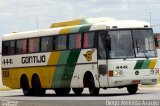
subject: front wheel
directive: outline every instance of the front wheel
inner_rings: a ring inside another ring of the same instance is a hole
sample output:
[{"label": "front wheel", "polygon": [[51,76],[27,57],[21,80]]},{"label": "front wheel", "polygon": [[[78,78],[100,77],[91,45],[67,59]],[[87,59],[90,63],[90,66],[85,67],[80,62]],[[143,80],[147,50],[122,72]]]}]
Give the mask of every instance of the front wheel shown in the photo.
[{"label": "front wheel", "polygon": [[138,88],[138,84],[134,85],[129,85],[128,84],[127,89],[129,93],[130,94],[135,94],[137,92]]},{"label": "front wheel", "polygon": [[72,89],[76,96],[77,95],[81,95],[83,91],[83,88],[72,88]]},{"label": "front wheel", "polygon": [[89,89],[90,95],[93,95],[94,96],[99,94],[99,88],[96,88],[95,85],[94,79],[92,75],[91,76],[89,82]]}]

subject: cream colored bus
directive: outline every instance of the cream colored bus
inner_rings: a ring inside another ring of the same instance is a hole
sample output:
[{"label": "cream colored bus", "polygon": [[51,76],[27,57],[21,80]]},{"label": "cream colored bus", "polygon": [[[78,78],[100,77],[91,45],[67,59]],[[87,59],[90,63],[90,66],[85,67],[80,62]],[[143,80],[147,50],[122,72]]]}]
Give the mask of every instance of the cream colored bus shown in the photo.
[{"label": "cream colored bus", "polygon": [[2,68],[3,84],[11,88],[16,89],[22,88],[24,95],[44,95],[47,89],[53,89],[57,95],[65,95],[69,94],[71,87],[76,95],[80,95],[83,91],[84,88],[89,88],[90,95],[99,95],[99,88],[117,88],[126,87],[129,93],[132,94],[136,93],[138,88],[138,84],[157,84],[158,75],[158,71],[155,66],[157,62],[157,54],[154,42],[152,29],[149,23],[141,21],[127,20],[117,20],[109,18],[89,18],[56,23],[52,24],[51,28],[49,29],[24,32],[7,34],[3,36],[2,47]]}]

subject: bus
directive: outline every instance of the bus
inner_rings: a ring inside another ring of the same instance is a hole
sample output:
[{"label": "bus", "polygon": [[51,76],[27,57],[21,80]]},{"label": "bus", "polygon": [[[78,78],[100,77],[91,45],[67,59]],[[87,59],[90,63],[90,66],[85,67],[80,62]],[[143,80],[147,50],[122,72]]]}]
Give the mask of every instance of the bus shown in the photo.
[{"label": "bus", "polygon": [[71,88],[75,95],[81,95],[84,89],[84,88],[88,88],[90,95],[98,95],[100,88],[106,89],[109,88],[121,88],[126,87],[129,94],[134,94],[137,92],[139,84],[148,84],[152,85],[157,84],[158,78],[158,68],[156,68],[157,58],[157,53],[154,40],[153,31],[150,24],[146,22],[142,21],[130,20],[119,20],[108,18],[88,18],[84,19],[80,19],[68,21],[53,23],[49,29],[38,30],[25,32],[13,33],[4,35],[2,39],[2,76],[3,84],[13,89],[22,89],[24,95],[36,96],[40,96],[45,95],[46,90],[51,89],[55,91],[56,95],[69,95]]}]

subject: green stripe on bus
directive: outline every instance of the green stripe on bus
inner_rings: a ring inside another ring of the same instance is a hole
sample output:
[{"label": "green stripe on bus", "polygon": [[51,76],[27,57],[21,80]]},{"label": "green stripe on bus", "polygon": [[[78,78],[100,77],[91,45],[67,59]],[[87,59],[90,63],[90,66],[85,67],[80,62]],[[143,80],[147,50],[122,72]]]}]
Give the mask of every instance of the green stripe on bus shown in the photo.
[{"label": "green stripe on bus", "polygon": [[66,65],[65,70],[62,77],[61,82],[61,83],[60,87],[64,87],[69,88],[70,86],[73,75],[77,61],[80,53],[80,50],[73,50],[72,52],[71,50],[67,63],[67,67]]},{"label": "green stripe on bus", "polygon": [[[64,66],[56,66],[54,77],[52,81],[52,87],[56,88],[60,87],[60,83],[64,72],[65,68]],[[62,51],[60,55],[60,57],[58,61],[58,64],[56,65],[63,65],[67,63],[67,60],[69,56],[70,52],[71,51]]]},{"label": "green stripe on bus", "polygon": [[60,55],[60,58],[58,62],[58,65],[66,64],[70,53],[70,51],[62,51]]},{"label": "green stripe on bus", "polygon": [[52,87],[57,88],[61,87],[60,86],[61,80],[65,67],[63,66],[57,66],[56,69],[54,77],[52,83]]},{"label": "green stripe on bus", "polygon": [[80,53],[80,50],[73,50],[72,52],[71,50],[69,57],[67,61],[67,64],[76,64]]},{"label": "green stripe on bus", "polygon": [[88,32],[90,29],[91,25],[88,25],[80,27],[79,32]]},{"label": "green stripe on bus", "polygon": [[150,60],[145,60],[143,63],[142,67],[140,68],[143,69],[148,69],[148,66],[150,62]]},{"label": "green stripe on bus", "polygon": [[135,69],[141,69],[141,68],[143,64],[144,60],[138,60],[134,68]]}]

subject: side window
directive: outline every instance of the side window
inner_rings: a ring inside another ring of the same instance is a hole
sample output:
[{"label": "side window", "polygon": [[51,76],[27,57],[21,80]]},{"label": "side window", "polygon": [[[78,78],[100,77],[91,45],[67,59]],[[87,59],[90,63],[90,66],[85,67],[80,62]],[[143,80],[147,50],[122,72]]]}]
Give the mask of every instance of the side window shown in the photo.
[{"label": "side window", "polygon": [[94,43],[95,39],[94,40],[95,36],[95,32],[86,32],[88,33],[84,33],[84,40],[83,47],[85,48],[89,48],[94,47]]},{"label": "side window", "polygon": [[4,42],[3,43],[2,54],[5,55],[11,55],[15,54],[15,41],[6,41]]},{"label": "side window", "polygon": [[5,41],[2,43],[2,53],[3,55],[7,55],[9,50],[9,42]]},{"label": "side window", "polygon": [[21,54],[23,54],[27,52],[27,40],[25,39],[23,40],[17,40],[16,47],[16,53]]},{"label": "side window", "polygon": [[55,39],[55,50],[65,50],[67,46],[66,42],[67,44],[67,36],[65,35],[58,35],[60,36],[56,36]]},{"label": "side window", "polygon": [[76,49],[81,48],[81,34],[79,33],[77,34],[70,34],[69,37],[69,49]]},{"label": "side window", "polygon": [[29,52],[31,53],[35,52],[39,52],[39,46],[40,42],[39,38],[31,38],[33,39],[29,39]]},{"label": "side window", "polygon": [[41,39],[41,51],[44,52],[51,51],[53,47],[53,37],[44,37],[42,38]]}]

